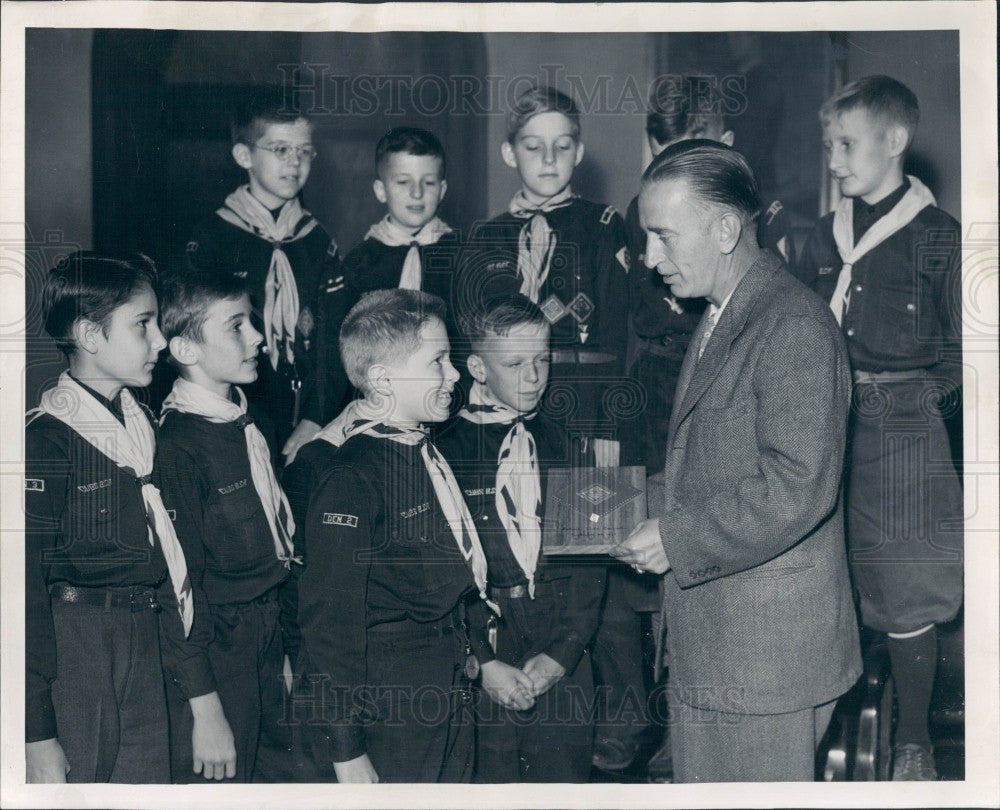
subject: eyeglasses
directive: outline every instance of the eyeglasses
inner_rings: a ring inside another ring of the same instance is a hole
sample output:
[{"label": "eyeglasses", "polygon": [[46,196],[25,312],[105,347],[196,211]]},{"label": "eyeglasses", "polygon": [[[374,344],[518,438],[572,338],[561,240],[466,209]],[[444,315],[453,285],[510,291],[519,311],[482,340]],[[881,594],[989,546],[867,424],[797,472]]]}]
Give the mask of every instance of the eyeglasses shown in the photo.
[{"label": "eyeglasses", "polygon": [[281,144],[271,147],[272,146],[253,145],[253,147],[271,152],[281,161],[289,161],[293,156],[302,161],[311,161],[317,156],[317,152],[312,146],[304,147],[294,146],[287,144]]}]

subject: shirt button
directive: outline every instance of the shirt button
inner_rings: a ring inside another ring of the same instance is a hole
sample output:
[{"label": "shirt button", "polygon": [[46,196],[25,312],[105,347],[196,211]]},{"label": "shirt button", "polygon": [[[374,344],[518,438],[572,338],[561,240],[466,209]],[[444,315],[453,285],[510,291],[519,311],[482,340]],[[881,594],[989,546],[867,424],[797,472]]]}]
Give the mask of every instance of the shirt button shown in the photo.
[{"label": "shirt button", "polygon": [[852,337],[854,336],[855,332],[854,328],[848,328],[846,331],[847,336]]},{"label": "shirt button", "polygon": [[861,292],[863,288],[861,284],[856,284],[854,287],[854,291],[857,292]]},{"label": "shirt button", "polygon": [[907,311],[912,312],[915,310],[915,305],[911,302],[912,303],[907,303],[906,307]]}]

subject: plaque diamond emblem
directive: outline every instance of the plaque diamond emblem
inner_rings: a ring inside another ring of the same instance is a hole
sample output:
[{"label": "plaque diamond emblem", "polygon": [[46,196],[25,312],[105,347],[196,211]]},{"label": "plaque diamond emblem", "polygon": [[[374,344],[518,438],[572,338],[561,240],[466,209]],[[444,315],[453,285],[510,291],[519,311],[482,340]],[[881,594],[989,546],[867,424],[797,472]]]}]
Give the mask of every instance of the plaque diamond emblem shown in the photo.
[{"label": "plaque diamond emblem", "polygon": [[590,503],[596,506],[612,497],[614,493],[605,487],[599,484],[595,484],[579,492],[579,495]]}]

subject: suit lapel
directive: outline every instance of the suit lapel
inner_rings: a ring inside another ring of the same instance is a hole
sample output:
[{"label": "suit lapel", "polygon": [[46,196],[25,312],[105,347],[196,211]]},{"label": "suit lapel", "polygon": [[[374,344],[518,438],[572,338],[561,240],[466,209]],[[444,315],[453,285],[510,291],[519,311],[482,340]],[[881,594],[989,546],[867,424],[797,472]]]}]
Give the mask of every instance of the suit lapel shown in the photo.
[{"label": "suit lapel", "polygon": [[703,355],[699,360],[698,353],[708,314],[707,310],[688,348],[682,367],[669,428],[671,439],[677,429],[718,375],[728,357],[731,345],[745,327],[750,311],[773,275],[781,266],[781,262],[771,255],[768,251],[764,251],[759,259],[748,270],[735,289],[713,332]]}]

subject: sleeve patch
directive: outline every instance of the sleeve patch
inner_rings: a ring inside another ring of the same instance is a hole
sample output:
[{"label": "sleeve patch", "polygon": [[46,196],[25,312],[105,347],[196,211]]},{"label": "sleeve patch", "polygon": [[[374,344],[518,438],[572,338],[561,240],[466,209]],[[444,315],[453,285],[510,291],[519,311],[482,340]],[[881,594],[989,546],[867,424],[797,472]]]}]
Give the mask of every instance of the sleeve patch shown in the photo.
[{"label": "sleeve patch", "polygon": [[168,509],[167,514],[171,522],[176,522],[176,509]]},{"label": "sleeve patch", "polygon": [[600,218],[600,224],[604,225],[608,225],[611,221],[613,217],[616,213],[616,210],[613,206],[609,205],[604,210]]},{"label": "sleeve patch", "polygon": [[765,213],[766,220],[766,224],[770,224],[778,213],[783,210],[783,206],[781,202],[775,199],[768,208]]},{"label": "sleeve patch", "polygon": [[330,525],[344,526],[352,528],[356,528],[358,524],[358,517],[354,515],[337,513],[323,513],[323,525]]},{"label": "sleeve patch", "polygon": [[631,266],[630,255],[627,247],[623,246],[615,255],[618,261],[627,274]]},{"label": "sleeve patch", "polygon": [[45,483],[44,479],[30,478],[25,478],[25,491],[44,492],[45,490]]},{"label": "sleeve patch", "polygon": [[331,239],[328,247],[326,252],[328,256],[335,257],[337,254],[339,249],[338,245],[334,239]]},{"label": "sleeve patch", "polygon": [[194,253],[198,251],[199,245],[198,241],[193,240],[188,242],[185,249],[187,253]]},{"label": "sleeve patch", "polygon": [[818,275],[828,275],[832,273],[834,268],[831,266],[826,266],[818,268]]}]

